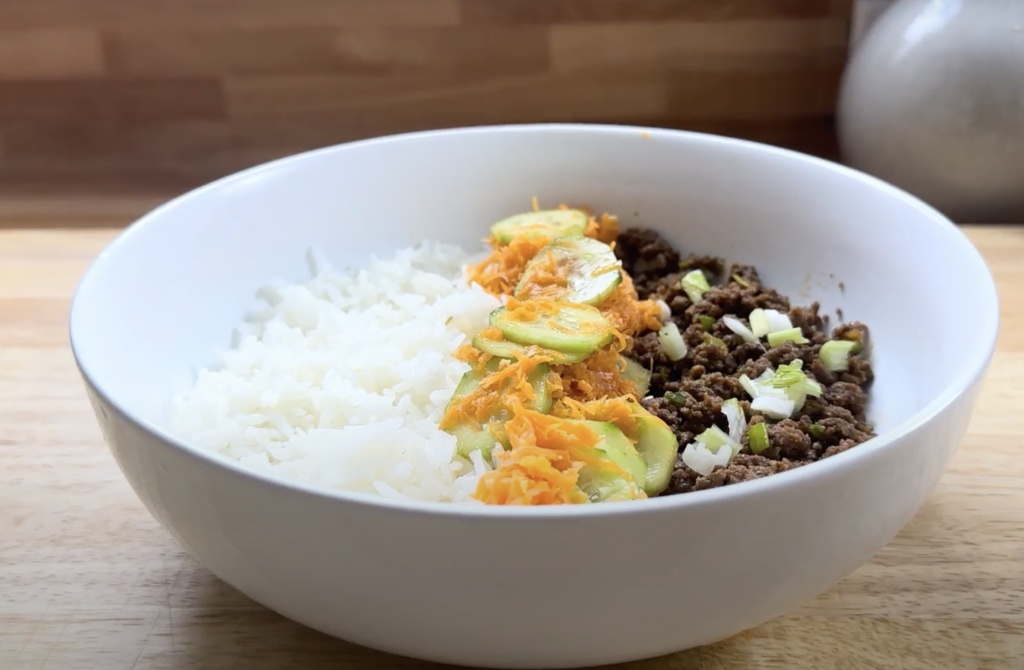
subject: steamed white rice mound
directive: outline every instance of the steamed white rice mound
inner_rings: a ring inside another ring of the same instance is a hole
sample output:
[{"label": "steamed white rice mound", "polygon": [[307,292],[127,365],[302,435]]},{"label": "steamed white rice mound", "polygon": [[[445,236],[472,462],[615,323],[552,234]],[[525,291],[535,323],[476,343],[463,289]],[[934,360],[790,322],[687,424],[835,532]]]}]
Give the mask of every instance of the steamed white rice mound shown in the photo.
[{"label": "steamed white rice mound", "polygon": [[460,378],[470,367],[452,357],[455,350],[487,325],[488,314],[501,303],[478,286],[465,284],[463,266],[475,260],[454,246],[426,244],[396,252],[389,260],[374,259],[363,269],[337,272],[310,257],[312,279],[301,284],[276,284],[259,291],[266,308],[248,318],[236,331],[235,348],[221,353],[217,369],[200,369],[194,389],[173,401],[174,429],[188,440],[257,470],[317,486],[389,497],[433,501],[469,502],[479,474],[490,468],[480,457],[471,462],[457,456],[455,438],[437,426]]}]

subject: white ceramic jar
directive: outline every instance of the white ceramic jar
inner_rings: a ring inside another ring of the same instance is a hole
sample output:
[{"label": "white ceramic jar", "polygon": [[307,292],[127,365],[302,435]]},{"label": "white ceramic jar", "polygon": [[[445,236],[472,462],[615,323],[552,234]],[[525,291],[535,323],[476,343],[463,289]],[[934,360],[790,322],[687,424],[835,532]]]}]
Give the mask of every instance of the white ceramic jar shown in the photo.
[{"label": "white ceramic jar", "polygon": [[900,0],[880,17],[854,49],[843,80],[838,113],[838,127],[843,158],[847,164],[888,181],[920,197],[959,222],[1024,222],[1024,0]]}]

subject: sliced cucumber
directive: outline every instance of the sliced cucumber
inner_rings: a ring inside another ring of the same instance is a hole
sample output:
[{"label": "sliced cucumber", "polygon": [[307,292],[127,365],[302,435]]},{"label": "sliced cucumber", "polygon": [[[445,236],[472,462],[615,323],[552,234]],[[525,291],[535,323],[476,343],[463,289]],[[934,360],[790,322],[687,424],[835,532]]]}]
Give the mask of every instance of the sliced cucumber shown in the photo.
[{"label": "sliced cucumber", "polygon": [[[498,441],[489,428],[488,422],[481,425],[473,421],[465,420],[446,430],[456,437],[457,454],[467,458],[472,451],[480,450],[485,458],[490,458],[494,446]],[[446,407],[446,412],[451,409],[456,400],[475,391],[486,374],[497,369],[498,361],[489,361],[486,367],[491,369],[486,371],[472,370],[465,373],[454,391],[453,396]]]},{"label": "sliced cucumber", "polygon": [[649,370],[637,362],[627,357],[621,357],[625,364],[625,369],[621,374],[622,378],[635,384],[638,393],[641,398],[647,394],[652,374]]},{"label": "sliced cucumber", "polygon": [[[480,424],[473,420],[465,420],[446,430],[456,437],[457,451],[460,455],[467,458],[472,451],[480,450],[485,458],[489,459],[495,443],[501,442],[505,447],[509,446],[505,438],[496,436],[489,427],[493,424],[502,424],[510,418],[509,412],[502,407],[490,415],[488,420]],[[531,409],[545,414],[549,412],[553,402],[547,379],[550,369],[547,364],[539,364],[531,371],[527,378],[533,389],[534,398],[528,405]],[[487,362],[484,370],[471,370],[464,374],[446,408],[446,412],[451,409],[456,400],[475,391],[486,376],[498,370],[500,359],[495,358]],[[499,392],[504,393],[508,385],[507,381]]]},{"label": "sliced cucumber", "polygon": [[586,425],[597,432],[602,438],[595,448],[605,458],[613,462],[621,471],[585,465],[580,470],[577,485],[588,497],[591,502],[603,502],[636,499],[644,488],[646,473],[646,463],[625,435],[612,423],[593,421],[583,421]]},{"label": "sliced cucumber", "polygon": [[484,371],[474,369],[470,370],[463,375],[454,392],[452,398],[446,407],[446,412],[450,410],[457,399],[471,393],[477,389],[481,381],[488,372],[492,372],[498,370],[499,361],[488,361]]},{"label": "sliced cucumber", "polygon": [[638,486],[643,487],[645,482],[647,468],[645,462],[640,454],[621,430],[611,422],[585,421],[586,425],[600,434],[603,440],[595,447],[604,452],[606,458],[612,461],[622,469]]},{"label": "sliced cucumber", "polygon": [[539,354],[551,358],[551,364],[558,365],[566,365],[580,362],[586,359],[586,355],[570,354],[541,347],[530,347],[506,340],[491,340],[476,336],[471,340],[474,347],[484,352],[496,357],[515,360],[517,354],[526,356]]},{"label": "sliced cucumber", "polygon": [[587,214],[579,210],[565,209],[567,210],[550,210],[520,214],[509,217],[492,225],[491,230],[492,236],[500,243],[505,244],[511,241],[515,236],[525,234],[538,234],[545,235],[551,238],[583,233],[589,222],[589,218]]},{"label": "sliced cucumber", "polygon": [[473,451],[479,451],[485,459],[490,460],[495,445],[499,443],[499,439],[492,433],[488,425],[478,428],[466,423],[462,423],[453,427],[447,431],[456,437],[457,454],[467,459]]},{"label": "sliced cucumber", "polygon": [[678,450],[678,441],[674,434],[664,422],[650,413],[638,404],[634,403],[634,416],[638,422],[638,431],[637,450],[642,456],[646,464],[646,475],[644,490],[649,497],[657,496],[667,488],[671,478]]},{"label": "sliced cucumber", "polygon": [[613,340],[613,327],[595,307],[581,305],[563,305],[549,311],[542,308],[536,314],[536,318],[528,321],[511,318],[504,306],[492,312],[489,319],[490,325],[499,329],[506,339],[524,345],[537,345],[566,353],[587,356]]},{"label": "sliced cucumber", "polygon": [[[609,297],[622,280],[621,263],[610,246],[582,235],[560,237],[542,248],[527,265],[520,281],[515,290],[515,296],[520,298],[541,297],[571,303],[597,305]],[[566,283],[544,284],[540,279],[551,272],[550,262],[554,260],[556,276],[564,279]]]},{"label": "sliced cucumber", "polygon": [[550,369],[549,365],[545,364],[540,364],[535,367],[527,377],[527,381],[531,384],[534,392],[534,397],[529,406],[535,411],[545,414],[549,413],[552,407],[553,401],[549,385],[547,380]]}]

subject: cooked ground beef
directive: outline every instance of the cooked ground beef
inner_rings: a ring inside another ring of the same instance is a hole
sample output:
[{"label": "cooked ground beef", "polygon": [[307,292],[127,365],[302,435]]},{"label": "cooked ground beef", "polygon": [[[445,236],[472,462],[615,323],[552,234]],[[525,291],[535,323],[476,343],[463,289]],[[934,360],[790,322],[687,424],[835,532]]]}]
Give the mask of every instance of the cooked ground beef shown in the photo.
[{"label": "cooked ground beef", "polygon": [[[705,477],[687,467],[679,456],[667,495],[705,489],[751,480],[795,468],[840,453],[875,436],[866,418],[867,388],[873,380],[872,366],[864,354],[851,357],[847,372],[829,373],[818,354],[822,344],[833,338],[858,341],[868,350],[869,328],[858,322],[845,323],[828,332],[828,316],[820,314],[818,302],[807,306],[792,306],[788,298],[763,285],[754,267],[733,264],[726,272],[721,259],[691,255],[684,257],[654,230],[633,228],[621,232],[614,250],[634,282],[640,298],[660,299],[668,304],[688,350],[686,357],[673,363],[662,348],[654,331],[635,337],[627,354],[653,372],[649,392],[642,404],[671,428],[679,441],[680,450],[713,425],[729,430],[722,406],[725,399],[738,398],[750,425],[766,422],[770,447],[758,454],[752,453],[745,435],[740,453],[725,467],[718,467]],[[774,421],[751,409],[749,399],[738,379],[744,374],[751,378],[801,358],[804,372],[824,388],[820,398],[809,397],[791,418]],[[724,324],[723,315],[746,320],[755,308],[772,309],[787,313],[794,327],[800,328],[808,344],[785,343],[773,348],[764,343],[747,343]],[[693,303],[681,286],[681,278],[690,270],[701,269],[713,287]]]}]

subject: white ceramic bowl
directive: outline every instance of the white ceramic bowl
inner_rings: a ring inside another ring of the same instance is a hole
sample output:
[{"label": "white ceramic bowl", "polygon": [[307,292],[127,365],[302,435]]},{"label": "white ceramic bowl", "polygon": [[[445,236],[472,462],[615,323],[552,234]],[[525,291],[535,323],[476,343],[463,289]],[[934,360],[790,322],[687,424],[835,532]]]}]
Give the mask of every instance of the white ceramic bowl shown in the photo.
[{"label": "white ceramic bowl", "polygon": [[[333,147],[257,167],[187,194],[143,217],[108,247],[82,280],[70,317],[73,347],[105,437],[128,480],[149,510],[198,561],[251,598],[305,625],[366,646],[423,659],[490,667],[568,667],[620,662],[665,654],[735,635],[830,587],[871,557],[910,519],[937,483],[964,432],[997,335],[998,309],[994,285],[983,261],[963,235],[936,211],[891,186],[834,164],[770,147],[711,136],[653,129],[561,125],[486,128],[414,134]],[[250,472],[173,438],[167,429],[168,398],[187,387],[197,366],[211,364],[263,284],[278,277],[305,279],[304,252],[314,245],[339,266],[427,238],[472,245],[495,219],[528,208],[533,194],[543,203],[578,202],[660,230],[681,248],[756,264],[766,281],[800,302],[818,301],[872,327],[876,375],[870,409],[880,437],[822,462],[754,482],[671,497],[616,504],[536,509],[401,503],[314,490]]]}]

